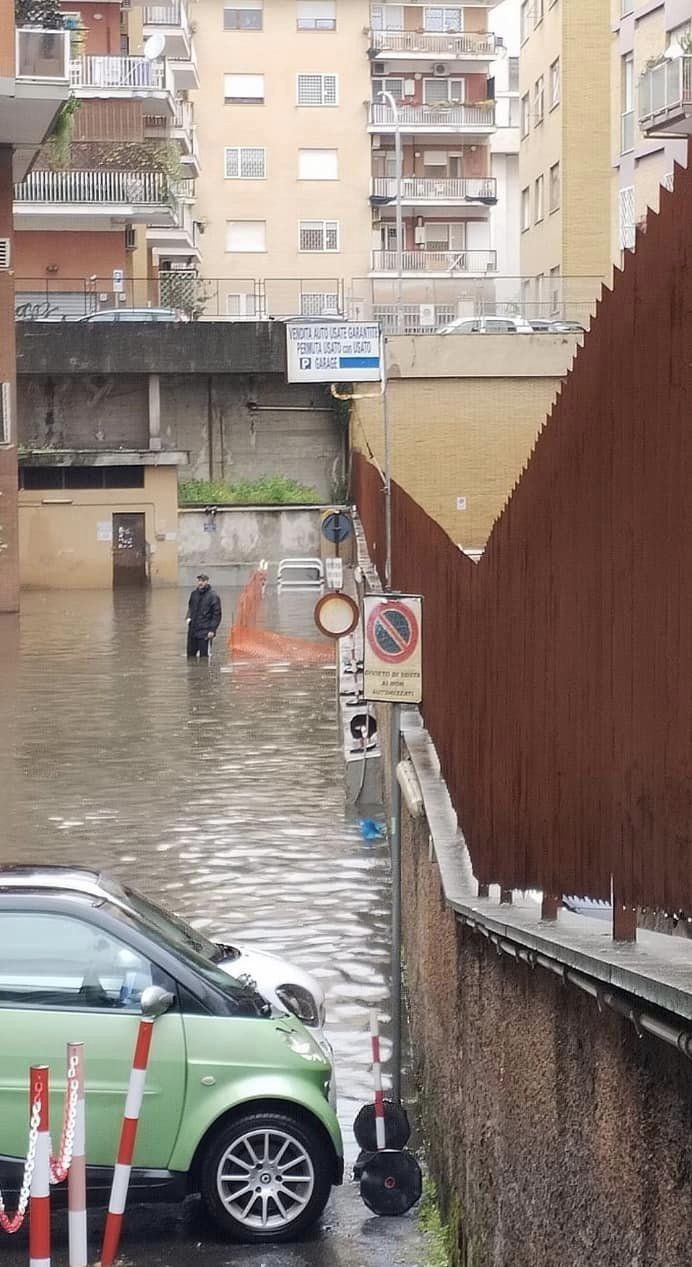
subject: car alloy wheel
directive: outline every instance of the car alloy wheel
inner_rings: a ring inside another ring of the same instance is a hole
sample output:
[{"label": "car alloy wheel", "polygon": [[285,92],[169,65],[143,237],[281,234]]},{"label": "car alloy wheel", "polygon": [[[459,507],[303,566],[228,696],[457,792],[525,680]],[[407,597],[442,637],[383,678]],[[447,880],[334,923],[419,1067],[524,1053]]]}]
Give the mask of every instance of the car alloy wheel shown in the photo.
[{"label": "car alloy wheel", "polygon": [[298,1236],[317,1220],[327,1200],[333,1179],[333,1160],[312,1126],[281,1112],[259,1112],[249,1114],[220,1130],[209,1142],[202,1162],[201,1191],[205,1204],[219,1226],[235,1239],[251,1243],[289,1240]]},{"label": "car alloy wheel", "polygon": [[287,1131],[275,1129],[255,1129],[240,1136],[226,1151],[220,1162],[217,1173],[217,1183],[221,1201],[234,1219],[251,1231],[271,1232],[284,1229],[306,1208],[312,1195],[315,1179],[312,1161],[304,1146]]}]

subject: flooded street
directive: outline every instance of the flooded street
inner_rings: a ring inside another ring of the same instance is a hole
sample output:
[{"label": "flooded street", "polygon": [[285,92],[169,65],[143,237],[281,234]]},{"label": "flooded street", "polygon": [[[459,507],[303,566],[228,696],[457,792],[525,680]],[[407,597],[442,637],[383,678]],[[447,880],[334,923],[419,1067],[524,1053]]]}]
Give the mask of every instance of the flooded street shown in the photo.
[{"label": "flooded street", "polygon": [[[211,665],[185,659],[186,590],[145,593],[31,593],[24,595],[21,621],[0,617],[0,786],[2,790],[1,859],[104,867],[170,906],[212,937],[241,940],[290,957],[320,978],[327,996],[328,1034],[336,1051],[339,1109],[347,1145],[347,1175],[356,1153],[349,1129],[359,1104],[371,1098],[368,1008],[376,1004],[387,1015],[389,955],[388,847],[362,841],[357,819],[345,813],[341,759],[335,719],[334,669],[321,666],[246,664],[230,669],[225,641],[236,592],[220,591],[225,614]],[[347,1185],[330,1201],[321,1231],[303,1245],[278,1249],[229,1247],[210,1237],[193,1202],[182,1219],[177,1211],[135,1211],[125,1225],[124,1253],[134,1264],[202,1263],[305,1267],[423,1262],[409,1220],[377,1220],[363,1207],[353,1185]],[[269,592],[264,613],[268,627],[313,639],[312,596],[293,594],[279,598]],[[15,1262],[4,1243],[5,1262]]]}]

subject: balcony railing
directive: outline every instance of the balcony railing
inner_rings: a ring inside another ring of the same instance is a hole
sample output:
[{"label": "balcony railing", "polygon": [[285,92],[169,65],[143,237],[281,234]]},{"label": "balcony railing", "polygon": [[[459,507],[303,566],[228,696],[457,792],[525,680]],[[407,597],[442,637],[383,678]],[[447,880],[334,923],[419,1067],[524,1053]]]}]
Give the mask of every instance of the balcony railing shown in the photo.
[{"label": "balcony railing", "polygon": [[16,31],[16,78],[23,80],[57,81],[67,84],[69,77],[69,33],[64,30],[51,30],[32,28],[21,28]]},{"label": "balcony railing", "polygon": [[153,62],[143,57],[113,56],[86,56],[72,61],[70,68],[70,78],[71,86],[76,89],[129,89],[133,91],[144,89],[160,90],[164,88],[164,68],[162,64]]},{"label": "balcony railing", "polygon": [[[409,130],[414,127],[433,132],[440,129],[466,130],[470,131],[493,130],[495,122],[495,112],[493,107],[484,107],[469,105],[445,106],[413,106],[401,105],[397,112],[399,124],[404,129]],[[370,106],[370,125],[374,127],[395,128],[395,117],[391,106],[373,102]]]},{"label": "balcony railing", "polygon": [[474,57],[491,59],[495,57],[497,44],[495,35],[490,33],[437,33],[394,30],[372,30],[370,34],[371,48],[378,52],[413,54],[422,54],[452,58],[465,58]]},{"label": "balcony railing", "polygon": [[[472,201],[497,202],[497,183],[495,178],[431,178],[403,177],[401,190],[402,202],[419,202],[430,201],[442,203]],[[397,181],[393,178],[375,178],[373,182],[373,195],[379,198],[395,199]]]},{"label": "balcony railing", "polygon": [[[461,250],[455,251],[422,249],[411,251],[404,251],[402,257],[402,272],[408,274],[435,273],[483,273],[497,270],[497,258],[494,250]],[[396,272],[398,267],[397,252],[390,250],[372,251],[372,272]]]},{"label": "balcony railing", "polygon": [[33,204],[44,203],[59,205],[96,205],[169,206],[174,198],[164,174],[152,172],[132,172],[101,170],[59,171],[35,170],[14,188],[14,198],[16,202]]},{"label": "balcony railing", "polygon": [[174,4],[145,6],[143,10],[143,21],[145,25],[165,27],[179,27],[188,32],[189,28],[187,13],[185,6],[180,0],[176,0]]},{"label": "balcony railing", "polygon": [[667,59],[644,72],[640,78],[638,92],[639,118],[640,124],[643,128],[655,125],[661,116],[692,107],[692,55],[683,55],[673,59]]}]

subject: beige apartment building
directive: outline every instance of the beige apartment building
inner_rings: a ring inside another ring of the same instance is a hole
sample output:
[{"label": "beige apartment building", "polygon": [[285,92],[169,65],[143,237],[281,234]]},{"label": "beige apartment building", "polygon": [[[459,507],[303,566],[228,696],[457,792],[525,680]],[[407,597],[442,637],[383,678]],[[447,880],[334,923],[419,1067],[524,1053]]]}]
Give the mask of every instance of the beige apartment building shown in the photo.
[{"label": "beige apartment building", "polygon": [[692,128],[692,45],[690,41],[692,0],[647,0],[612,0],[612,127],[613,185],[611,231],[613,261],[620,264],[624,250],[634,248],[637,225],[643,227],[648,207],[657,209],[661,186],[672,187],[675,162],[687,164],[687,136]]},{"label": "beige apartment building", "polygon": [[[366,0],[199,0],[194,9],[200,89],[193,94],[201,163],[195,214],[201,228],[202,275],[217,315],[240,319],[255,316],[317,315],[335,310],[392,321],[397,294],[404,298],[406,329],[431,328],[477,306],[493,279],[518,267],[502,215],[503,190],[494,169],[512,172],[510,98],[514,92],[505,43],[488,28],[495,0],[464,4],[374,3]],[[395,141],[398,130],[402,152],[402,250],[397,250]],[[496,83],[503,91],[502,139],[497,137]],[[492,71],[502,55],[504,76]]]},{"label": "beige apartment building", "polygon": [[521,267],[524,303],[529,316],[586,317],[603,281],[610,279],[611,169],[610,90],[611,25],[608,0],[521,0],[520,111]]}]

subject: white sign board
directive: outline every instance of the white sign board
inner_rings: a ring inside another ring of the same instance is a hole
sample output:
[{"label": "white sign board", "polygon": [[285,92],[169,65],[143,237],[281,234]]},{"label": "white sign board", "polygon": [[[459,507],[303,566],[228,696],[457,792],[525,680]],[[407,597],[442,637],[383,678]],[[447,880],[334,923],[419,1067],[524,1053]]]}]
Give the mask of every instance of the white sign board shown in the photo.
[{"label": "white sign board", "polygon": [[381,347],[380,330],[377,323],[365,323],[299,319],[286,324],[287,346],[287,382],[314,382],[329,383],[343,381],[381,381]]},{"label": "white sign board", "polygon": [[112,529],[112,521],[101,521],[97,522],[97,542],[111,543],[113,538]]},{"label": "white sign board", "polygon": [[381,701],[399,703],[419,703],[422,698],[422,600],[420,596],[365,595],[364,605],[364,698],[369,701]]},{"label": "white sign board", "polygon": [[325,570],[326,582],[329,589],[334,590],[343,590],[344,581],[343,560],[340,558],[327,558],[325,561]]}]

